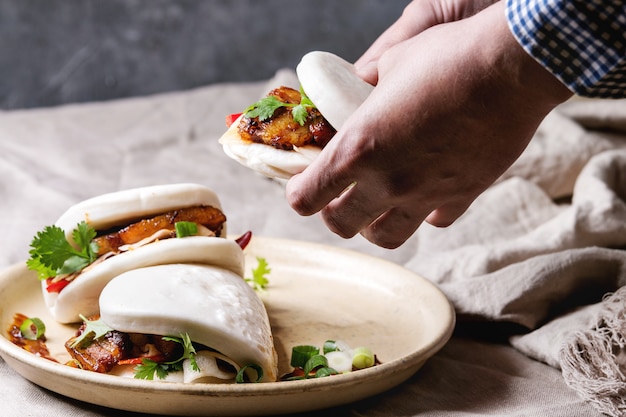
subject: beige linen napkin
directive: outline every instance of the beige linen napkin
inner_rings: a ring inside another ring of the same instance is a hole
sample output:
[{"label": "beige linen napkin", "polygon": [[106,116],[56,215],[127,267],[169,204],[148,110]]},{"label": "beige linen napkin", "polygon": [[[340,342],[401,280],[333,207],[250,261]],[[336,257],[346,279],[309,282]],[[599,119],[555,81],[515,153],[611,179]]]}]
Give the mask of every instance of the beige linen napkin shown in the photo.
[{"label": "beige linen napkin", "polygon": [[524,330],[509,337],[511,344],[525,354],[561,369],[567,384],[604,413],[613,416],[622,416],[626,411],[626,367],[621,359],[626,343],[626,270],[626,165],[626,101],[602,101],[575,99],[562,105],[546,118],[526,151],[500,180],[476,200],[464,216],[448,229],[438,229],[425,225],[418,232],[418,250],[407,266],[438,283],[456,307],[461,324],[467,319],[514,324]]}]

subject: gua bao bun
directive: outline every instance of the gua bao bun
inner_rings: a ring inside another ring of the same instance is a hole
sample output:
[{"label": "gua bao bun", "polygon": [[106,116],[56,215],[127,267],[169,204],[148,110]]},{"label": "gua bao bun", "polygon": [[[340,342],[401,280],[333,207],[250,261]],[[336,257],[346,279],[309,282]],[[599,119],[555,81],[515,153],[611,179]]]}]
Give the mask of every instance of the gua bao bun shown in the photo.
[{"label": "gua bao bun", "polygon": [[[369,95],[373,87],[357,75],[352,64],[329,52],[314,51],[306,54],[296,68],[297,75],[303,90],[325,119],[338,131],[344,123]],[[321,147],[311,145],[296,147],[290,150],[279,149],[263,143],[255,143],[242,139],[238,131],[238,126],[243,116],[235,120],[220,139],[225,153],[234,160],[268,177],[287,179],[294,175],[303,171],[321,151]]]},{"label": "gua bao bun", "polygon": [[[103,230],[135,220],[162,213],[171,210],[200,205],[207,205],[221,209],[221,203],[216,193],[204,185],[189,183],[181,183],[177,184],[167,184],[128,189],[101,195],[85,200],[71,207],[57,220],[55,224],[65,230],[67,237],[71,239],[71,233],[79,221],[85,221],[97,230]],[[225,223],[221,235],[226,235]]]},{"label": "gua bao bun", "polygon": [[[177,337],[186,332],[192,342],[210,347],[226,357],[236,370],[247,365],[259,365],[263,370],[262,382],[275,381],[277,377],[277,355],[275,350],[268,316],[262,301],[241,275],[220,267],[196,264],[170,264],[136,269],[120,275],[107,284],[99,297],[100,319],[111,328],[126,333],[135,333]],[[183,368],[183,382],[229,382],[235,375],[224,375],[213,366],[204,367],[197,356],[199,371]],[[201,350],[197,354],[206,359]]]},{"label": "gua bao bun", "polygon": [[[124,251],[102,255],[92,264],[85,268],[58,292],[49,292],[49,282],[42,280],[42,290],[45,302],[51,314],[58,322],[68,323],[81,321],[79,315],[90,316],[98,313],[98,298],[105,285],[116,276],[133,269],[154,265],[173,263],[199,263],[218,266],[237,274],[243,274],[243,252],[235,241],[215,237],[225,235],[225,223],[218,226],[216,231],[204,236],[192,236],[181,238],[154,238],[156,233]],[[215,209],[221,209],[219,200],[214,192],[203,186],[195,184],[172,184],[133,189],[102,195],[79,203],[69,209],[57,220],[56,225],[65,231],[67,238],[71,240],[72,230],[83,220],[98,231],[118,228],[130,223],[171,211],[193,207],[211,207]]]}]

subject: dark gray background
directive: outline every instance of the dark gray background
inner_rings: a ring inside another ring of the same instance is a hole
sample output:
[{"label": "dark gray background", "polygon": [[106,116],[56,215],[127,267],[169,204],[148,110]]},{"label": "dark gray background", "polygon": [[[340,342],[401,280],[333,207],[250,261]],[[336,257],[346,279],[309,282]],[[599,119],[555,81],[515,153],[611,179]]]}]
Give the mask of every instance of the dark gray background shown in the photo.
[{"label": "dark gray background", "polygon": [[27,108],[116,98],[187,89],[216,82],[261,80],[269,78],[280,68],[294,68],[302,55],[311,50],[327,50],[353,61],[400,15],[409,0],[116,0],[0,0],[0,109]]}]

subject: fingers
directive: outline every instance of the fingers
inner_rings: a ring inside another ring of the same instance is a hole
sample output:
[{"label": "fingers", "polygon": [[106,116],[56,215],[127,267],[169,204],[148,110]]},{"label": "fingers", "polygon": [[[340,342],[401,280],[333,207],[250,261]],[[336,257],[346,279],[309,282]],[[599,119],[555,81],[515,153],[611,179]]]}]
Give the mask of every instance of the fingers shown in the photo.
[{"label": "fingers", "polygon": [[[350,151],[346,149],[341,152],[337,141],[331,141],[324,150],[310,165],[303,174],[294,175],[286,184],[286,197],[289,204],[299,215],[307,216],[317,213],[333,200],[338,197],[354,183],[354,171],[342,169],[343,163],[339,160],[336,155],[351,155]],[[353,177],[347,177],[344,172],[350,173]]]},{"label": "fingers", "polygon": [[376,85],[378,81],[378,71],[377,64],[380,58],[386,51],[408,39],[409,39],[436,23],[438,18],[437,14],[435,13],[436,7],[431,7],[429,1],[412,1],[405,9],[401,17],[386,30],[381,35],[355,63],[355,68],[359,76],[372,85]]},{"label": "fingers", "polygon": [[458,219],[468,208],[471,202],[457,202],[450,204],[444,205],[434,210],[426,217],[425,221],[430,224],[437,227],[448,227]]},{"label": "fingers", "polygon": [[340,236],[346,238],[351,238],[371,223],[387,209],[384,202],[377,198],[371,198],[371,194],[368,194],[362,191],[364,186],[356,183],[329,204],[320,212],[324,221],[329,229]]},{"label": "fingers", "polygon": [[423,221],[423,216],[397,208],[394,208],[384,213],[360,232],[366,239],[375,244],[384,248],[390,249],[394,249],[400,246],[414,234]]}]

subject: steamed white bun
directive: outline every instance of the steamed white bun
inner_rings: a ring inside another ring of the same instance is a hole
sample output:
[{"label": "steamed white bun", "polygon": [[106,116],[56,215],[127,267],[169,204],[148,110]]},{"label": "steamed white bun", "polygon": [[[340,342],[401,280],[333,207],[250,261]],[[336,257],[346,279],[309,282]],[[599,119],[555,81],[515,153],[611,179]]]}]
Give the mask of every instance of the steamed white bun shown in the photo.
[{"label": "steamed white bun", "polygon": [[[221,210],[221,204],[217,194],[207,187],[199,184],[189,183],[179,183],[141,187],[103,194],[77,203],[62,214],[55,224],[64,230],[69,239],[72,232],[80,222],[84,221],[97,230],[105,230],[124,223],[181,208],[203,205],[208,205]],[[224,228],[223,235],[227,234]]]},{"label": "steamed white bun", "polygon": [[179,337],[181,333],[187,333],[192,341],[211,347],[231,359],[241,367],[251,364],[260,365],[264,371],[263,381],[275,381],[277,377],[277,355],[275,350],[268,316],[262,301],[245,280],[239,275],[221,268],[206,265],[170,264],[132,270],[120,275],[108,283],[99,297],[101,319],[110,327],[123,332],[151,334]]}]

